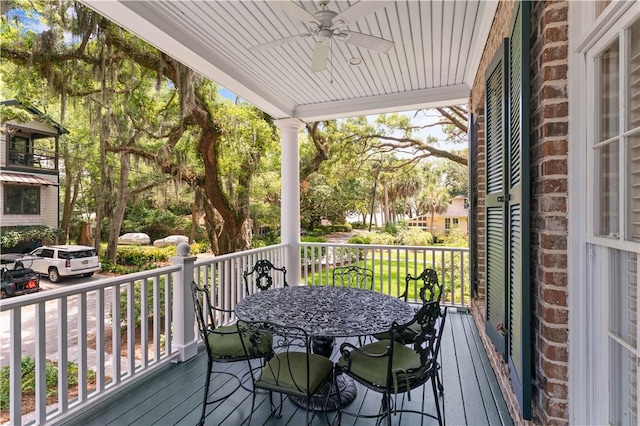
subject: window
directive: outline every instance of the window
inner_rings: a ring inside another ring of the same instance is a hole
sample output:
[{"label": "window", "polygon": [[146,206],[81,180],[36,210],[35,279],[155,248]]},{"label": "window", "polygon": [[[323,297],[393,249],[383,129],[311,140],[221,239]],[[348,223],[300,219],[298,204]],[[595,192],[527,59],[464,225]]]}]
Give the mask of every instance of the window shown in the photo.
[{"label": "window", "polygon": [[459,224],[459,218],[445,218],[445,230],[451,230],[452,227],[457,227]]},{"label": "window", "polygon": [[[638,389],[640,349],[638,326],[640,302],[637,296],[640,279],[638,272],[638,258],[640,254],[640,161],[640,21],[636,11],[630,9],[626,14],[620,16],[607,33],[596,41],[587,56],[587,87],[594,95],[593,102],[586,106],[592,127],[588,128],[589,142],[587,177],[592,201],[585,204],[590,230],[588,241],[593,243],[587,274],[594,273],[593,292],[595,310],[608,317],[606,336],[596,335],[592,337],[594,342],[607,342],[593,347],[593,359],[605,360],[601,366],[595,366],[595,377],[600,377],[602,382],[594,382],[594,387],[608,386],[607,419],[596,419],[609,424],[639,424]],[[594,395],[603,390],[598,388]]]},{"label": "window", "polygon": [[622,241],[640,241],[640,21],[636,21],[625,32],[606,47],[594,60],[595,75],[597,80],[598,106],[596,128],[594,134],[593,155],[596,179],[594,183],[595,197],[594,235]]},{"label": "window", "polygon": [[27,186],[5,185],[4,212],[6,214],[22,214],[20,215],[40,214],[40,187]]}]

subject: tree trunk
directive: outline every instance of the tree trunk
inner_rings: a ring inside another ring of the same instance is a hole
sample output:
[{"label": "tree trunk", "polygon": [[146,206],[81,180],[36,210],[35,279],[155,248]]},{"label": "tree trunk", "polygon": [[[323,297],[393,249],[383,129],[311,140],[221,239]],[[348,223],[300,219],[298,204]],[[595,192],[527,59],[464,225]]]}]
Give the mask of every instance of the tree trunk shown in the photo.
[{"label": "tree trunk", "polygon": [[107,252],[107,259],[116,264],[117,245],[120,232],[129,194],[128,185],[130,170],[130,156],[127,152],[120,155],[120,172],[119,193],[111,220],[111,225],[109,229]]},{"label": "tree trunk", "polygon": [[90,223],[86,222],[82,222],[81,225],[81,229],[78,241],[78,244],[83,245],[89,246],[92,245],[91,228]]},{"label": "tree trunk", "polygon": [[195,239],[198,222],[197,211],[197,203],[195,199],[194,200],[193,204],[192,202],[191,214],[192,218],[191,223],[191,229],[189,237],[189,242],[191,243],[195,242]]}]

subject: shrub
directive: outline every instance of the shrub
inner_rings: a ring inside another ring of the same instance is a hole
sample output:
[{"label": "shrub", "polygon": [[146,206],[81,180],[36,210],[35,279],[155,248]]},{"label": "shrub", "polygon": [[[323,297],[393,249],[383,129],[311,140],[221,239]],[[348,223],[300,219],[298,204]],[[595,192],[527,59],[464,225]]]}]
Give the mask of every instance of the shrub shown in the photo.
[{"label": "shrub", "polygon": [[350,224],[338,224],[334,225],[331,225],[327,227],[330,232],[349,232],[353,229],[352,228]]},{"label": "shrub", "polygon": [[[142,282],[137,280],[134,284],[134,292],[133,296],[134,308],[134,326],[140,324],[142,311],[141,307],[142,293]],[[154,282],[151,280],[146,282],[147,290],[147,301],[148,317],[152,318],[154,314],[153,292]],[[159,304],[161,308],[158,314],[161,321],[163,321],[165,312],[163,308],[165,301],[165,277],[160,277],[159,284]],[[127,325],[127,316],[124,315],[127,311],[128,296],[126,291],[122,291],[120,294],[120,309],[123,315],[121,319],[121,325]]]},{"label": "shrub", "polygon": [[[390,234],[378,232],[365,232],[357,235],[365,239],[363,244],[386,245],[394,245],[394,237]],[[352,242],[352,239],[349,239],[348,242]]]},{"label": "shrub", "polygon": [[[21,364],[21,388],[23,393],[35,393],[35,361],[31,356],[22,357]],[[45,369],[46,397],[57,395],[58,390],[57,386],[58,382],[58,371],[57,364],[47,359]],[[8,408],[10,401],[10,366],[5,366],[0,369],[0,409],[4,410]],[[68,381],[70,387],[78,384],[78,364],[68,361],[67,365]],[[95,381],[96,375],[95,371],[89,370],[87,373],[89,382]]]},{"label": "shrub", "polygon": [[384,231],[385,232],[392,235],[396,235],[398,232],[398,228],[396,224],[391,222],[388,222],[385,224]]},{"label": "shrub", "polygon": [[127,246],[125,247],[119,246],[117,251],[116,258],[116,263],[119,265],[123,265],[136,266],[142,268],[149,266],[155,266],[156,263],[161,262],[168,262],[170,256],[176,255],[176,250],[174,246],[169,246],[160,248],[154,247]]},{"label": "shrub", "polygon": [[443,242],[445,246],[450,247],[469,247],[467,231],[462,230],[459,226],[455,226],[451,228],[451,229],[448,235],[443,238]]},{"label": "shrub", "polygon": [[305,242],[322,243],[326,242],[326,238],[321,236],[302,236],[300,239],[301,242]]},{"label": "shrub", "polygon": [[192,244],[191,245],[190,253],[194,255],[196,254],[205,253],[209,251],[210,251],[210,243],[207,241],[199,241],[201,242],[196,242]]},{"label": "shrub", "polygon": [[428,232],[421,229],[417,227],[408,227],[400,230],[396,236],[395,244],[401,245],[416,246],[427,246],[433,244],[433,236]]},{"label": "shrub", "polygon": [[15,247],[22,242],[37,241],[55,241],[58,237],[62,236],[62,230],[60,229],[37,225],[39,226],[27,226],[5,227],[0,227],[0,248],[5,249]]},{"label": "shrub", "polygon": [[367,244],[371,244],[371,239],[368,237],[362,234],[358,234],[353,236],[347,240],[347,243],[352,244],[362,244],[360,245]]}]

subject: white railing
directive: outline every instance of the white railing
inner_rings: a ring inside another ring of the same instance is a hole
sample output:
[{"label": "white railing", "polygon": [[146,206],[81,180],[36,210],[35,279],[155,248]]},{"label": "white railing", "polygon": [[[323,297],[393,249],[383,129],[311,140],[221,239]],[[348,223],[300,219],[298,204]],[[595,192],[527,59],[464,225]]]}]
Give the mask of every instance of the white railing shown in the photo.
[{"label": "white railing", "polygon": [[[0,325],[0,366],[10,365],[10,424],[55,424],[67,420],[171,361],[178,362],[195,355],[198,344],[189,285],[191,279],[208,287],[217,307],[232,310],[247,294],[242,273],[252,268],[258,259],[267,259],[279,266],[287,264],[287,243],[225,255],[196,258],[188,255],[188,248],[172,259],[173,265],[152,270],[4,300],[0,304]],[[403,292],[406,274],[418,275],[425,267],[435,268],[444,285],[443,301],[448,305],[465,306],[469,304],[468,249],[457,248],[382,246],[316,243],[301,243],[302,262],[301,273],[303,284],[322,285],[330,282],[330,270],[337,265],[356,264],[374,269],[375,290],[395,296]],[[36,411],[22,415],[21,362],[23,355],[34,355]],[[47,360],[56,363],[59,370],[57,387],[58,404],[46,406],[46,376]],[[78,367],[71,377],[77,379],[77,394],[70,394],[69,362]],[[409,302],[417,301],[417,288],[409,288]],[[279,288],[284,283],[277,281],[273,284]],[[221,318],[222,323],[234,318]]]},{"label": "white railing", "polygon": [[[302,281],[310,285],[326,285],[332,281],[332,269],[337,266],[356,265],[371,269],[374,273],[374,290],[396,297],[405,291],[407,273],[417,277],[425,268],[435,268],[443,288],[442,302],[450,306],[468,307],[470,303],[469,248],[453,248],[430,246],[424,247],[366,245],[318,243],[301,242],[303,268],[302,273]],[[419,302],[418,283],[413,282],[411,287],[407,289],[409,302]]]},{"label": "white railing", "polygon": [[[36,424],[50,423],[85,408],[89,402],[96,401],[175,358],[177,353],[172,346],[171,296],[177,273],[181,273],[181,266],[170,266],[147,271],[23,296],[2,300],[0,317],[2,341],[0,352],[3,366],[10,364],[10,425],[20,425],[27,421]],[[22,358],[24,354],[34,357],[36,410],[22,417]],[[47,363],[54,363],[58,366],[57,403],[53,406],[47,406]],[[77,384],[69,385],[69,365],[78,371],[70,375]],[[139,330],[139,349],[136,354],[136,329]],[[77,386],[77,392],[71,394],[69,390]]]}]

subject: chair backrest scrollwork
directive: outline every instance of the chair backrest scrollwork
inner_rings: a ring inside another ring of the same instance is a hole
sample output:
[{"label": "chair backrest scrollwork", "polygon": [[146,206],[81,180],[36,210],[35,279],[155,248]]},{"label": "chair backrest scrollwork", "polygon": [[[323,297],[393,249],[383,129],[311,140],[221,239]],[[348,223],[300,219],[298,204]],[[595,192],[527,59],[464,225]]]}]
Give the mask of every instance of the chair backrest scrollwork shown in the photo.
[{"label": "chair backrest scrollwork", "polygon": [[407,301],[408,299],[408,293],[412,283],[415,285],[420,285],[418,292],[420,299],[423,303],[434,301],[440,302],[442,295],[442,286],[439,282],[437,273],[434,269],[426,268],[421,273],[421,274],[415,277],[407,273],[405,291],[400,297]]},{"label": "chair backrest scrollwork", "polygon": [[358,288],[360,289],[373,290],[373,270],[353,265],[347,266],[335,267],[332,272],[332,283],[334,286]]},{"label": "chair backrest scrollwork", "polygon": [[273,286],[274,286],[274,277],[273,275],[274,271],[281,273],[283,286],[287,287],[288,285],[286,281],[286,267],[275,267],[270,261],[262,258],[255,263],[252,269],[243,273],[243,277],[245,282],[245,286],[247,294],[252,294],[250,282],[250,278],[253,280],[253,284],[257,289],[262,291],[267,290]]}]

